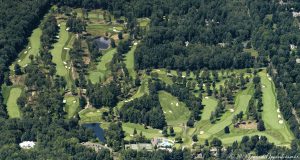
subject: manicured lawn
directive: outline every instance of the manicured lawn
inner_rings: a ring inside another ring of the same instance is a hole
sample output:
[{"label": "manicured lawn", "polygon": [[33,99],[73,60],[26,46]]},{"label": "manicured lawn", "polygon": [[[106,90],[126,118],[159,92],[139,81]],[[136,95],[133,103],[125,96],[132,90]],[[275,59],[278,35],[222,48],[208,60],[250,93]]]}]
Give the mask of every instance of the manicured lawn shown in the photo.
[{"label": "manicured lawn", "polygon": [[[41,45],[40,40],[40,38],[42,34],[42,32],[40,28],[36,28],[33,32],[29,39],[29,44],[27,48],[25,49],[21,55],[21,62],[19,62],[19,65],[23,67],[27,64],[31,62],[30,61],[29,56],[32,55],[36,57],[39,53],[39,49]],[[26,50],[27,52],[25,55]],[[28,48],[31,47],[31,49]]]},{"label": "manicured lawn", "polygon": [[131,49],[126,55],[125,59],[125,63],[131,77],[134,79],[136,78],[136,73],[134,69],[134,53],[136,48],[135,44]]},{"label": "manicured lawn", "polygon": [[12,89],[11,87],[8,98],[7,103],[6,102],[8,114],[10,118],[20,118],[21,116],[20,109],[18,105],[17,104],[17,100],[20,96],[22,92],[22,89],[18,87],[13,87]]},{"label": "manicured lawn", "polygon": [[146,138],[151,139],[155,137],[161,137],[162,135],[160,130],[156,129],[148,128],[150,129],[145,129],[143,125],[131,123],[122,123],[123,130],[125,131],[125,137],[126,135],[125,139],[128,140],[130,140],[132,137],[132,133],[133,135],[134,127],[136,129],[138,134],[140,134],[141,131],[142,133]]},{"label": "manicured lawn", "polygon": [[[263,108],[262,117],[265,123],[267,129],[270,129],[280,133],[284,138],[282,141],[291,142],[294,137],[292,133],[291,133],[287,124],[283,119],[284,118],[279,118],[280,115],[282,117],[282,114],[277,112],[278,108],[278,104],[276,96],[275,87],[273,82],[271,78],[268,77],[265,71],[265,70],[259,73],[259,74],[261,78],[263,97]],[[278,120],[282,120],[283,122],[281,125]]]},{"label": "manicured lawn", "polygon": [[65,109],[66,113],[67,111],[67,118],[71,118],[75,115],[78,110],[79,106],[79,98],[74,96],[67,96],[69,97],[65,97],[66,102]]},{"label": "manicured lawn", "polygon": [[110,63],[112,59],[114,54],[116,53],[116,49],[109,49],[101,58],[100,63],[99,61],[95,69],[90,70],[88,78],[90,79],[93,84],[98,83],[101,76],[102,81],[105,77],[106,76],[110,74],[109,66],[109,62]]},{"label": "manicured lawn", "polygon": [[81,110],[79,113],[80,119],[80,123],[91,123],[102,122],[100,123],[104,122],[101,116],[102,116],[103,112],[108,112],[108,109],[106,108],[97,109],[95,108],[88,108]]},{"label": "manicured lawn", "polygon": [[51,51],[52,57],[53,55],[52,62],[56,64],[56,68],[57,72],[56,74],[64,77],[68,75],[69,72],[67,68],[66,70],[64,63],[63,64],[62,53],[66,44],[67,44],[69,38],[69,34],[67,30],[66,32],[66,24],[63,22],[60,27],[59,34],[59,38],[57,42],[53,45],[53,49]]},{"label": "manicured lawn", "polygon": [[163,110],[164,114],[166,118],[167,124],[170,125],[175,126],[187,124],[186,123],[189,117],[190,113],[189,109],[188,109],[184,103],[179,101],[176,97],[172,96],[170,93],[164,91],[160,91],[159,94],[159,100]]},{"label": "manicured lawn", "polygon": [[201,115],[201,119],[204,120],[209,120],[210,116],[211,116],[211,112],[215,111],[216,107],[218,103],[217,100],[216,100],[213,98],[209,97],[207,100],[207,98],[203,98],[202,103],[204,106],[205,104],[203,111]]}]

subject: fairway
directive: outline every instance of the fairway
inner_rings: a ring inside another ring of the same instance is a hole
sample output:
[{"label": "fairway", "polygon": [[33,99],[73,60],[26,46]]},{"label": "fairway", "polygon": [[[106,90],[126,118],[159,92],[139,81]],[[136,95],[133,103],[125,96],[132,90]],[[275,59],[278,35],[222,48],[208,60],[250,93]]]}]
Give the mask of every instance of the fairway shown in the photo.
[{"label": "fairway", "polygon": [[189,110],[184,103],[179,101],[178,98],[177,98],[173,96],[169,93],[164,91],[160,91],[159,94],[159,100],[163,110],[168,125],[174,125],[172,126],[179,125],[185,125],[190,115],[190,111]]},{"label": "fairway", "polygon": [[110,49],[102,56],[100,62],[99,61],[95,69],[90,71],[88,77],[90,81],[94,84],[98,82],[99,82],[100,76],[103,81],[104,78],[108,78],[106,77],[109,73],[110,75],[109,64],[112,59],[114,54],[116,53],[116,49]]},{"label": "fairway", "polygon": [[126,53],[125,62],[126,66],[131,77],[134,79],[136,78],[136,73],[134,69],[134,53],[137,46],[135,44],[127,54]]},{"label": "fairway", "polygon": [[[294,137],[292,133],[289,130],[289,128],[284,119],[278,117],[280,116],[282,117],[281,113],[279,112],[278,114],[277,110],[279,109],[277,100],[276,96],[275,87],[273,81],[267,75],[265,71],[263,71],[259,73],[259,74],[261,78],[261,82],[264,87],[262,87],[263,97],[263,108],[262,117],[265,123],[267,129],[271,129],[278,132],[283,136],[285,141],[290,142],[291,142]],[[283,122],[281,125],[278,120],[282,120]]]},{"label": "fairway", "polygon": [[72,118],[76,113],[79,107],[79,98],[74,96],[68,96],[70,97],[65,97],[66,103],[65,110],[67,113],[67,118]]},{"label": "fairway", "polygon": [[210,116],[211,116],[211,112],[215,111],[216,107],[218,103],[215,99],[211,98],[204,98],[202,101],[203,105],[205,105],[203,111],[202,115],[201,116],[202,118],[200,119],[205,120],[209,120]]},{"label": "fairway", "polygon": [[17,104],[17,100],[20,96],[22,92],[22,89],[20,88],[13,87],[15,88],[11,88],[7,103],[7,108],[8,114],[10,118],[20,118],[21,116],[20,110],[18,105]]},{"label": "fairway", "polygon": [[[23,67],[27,64],[31,62],[30,61],[29,56],[32,55],[36,57],[39,53],[39,49],[41,45],[40,40],[40,38],[42,34],[42,32],[40,28],[36,28],[33,32],[29,39],[29,44],[28,46],[21,55],[21,62],[20,60],[19,65]],[[30,49],[28,48],[31,47]]]},{"label": "fairway", "polygon": [[56,68],[57,72],[56,74],[64,77],[68,75],[68,70],[64,65],[62,58],[62,53],[65,45],[66,45],[69,38],[69,34],[66,30],[66,24],[62,22],[59,31],[59,37],[58,41],[54,44],[53,49],[51,51],[52,57],[53,55],[52,62],[56,64]]},{"label": "fairway", "polygon": [[160,130],[156,129],[145,129],[143,125],[131,123],[122,123],[122,127],[125,132],[125,140],[130,140],[132,136],[134,129],[138,130],[137,131],[137,134],[140,134],[141,131],[143,135],[147,138],[151,139],[155,137],[161,137],[162,135]]}]

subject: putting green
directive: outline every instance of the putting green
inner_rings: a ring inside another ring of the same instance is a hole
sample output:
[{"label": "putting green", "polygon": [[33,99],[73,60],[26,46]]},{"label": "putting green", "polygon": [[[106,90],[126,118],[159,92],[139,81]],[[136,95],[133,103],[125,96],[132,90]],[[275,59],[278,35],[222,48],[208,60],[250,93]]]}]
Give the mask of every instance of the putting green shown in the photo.
[{"label": "putting green", "polygon": [[88,78],[90,79],[93,84],[98,83],[100,78],[100,76],[102,80],[108,77],[104,77],[110,74],[109,64],[111,61],[113,57],[116,52],[116,49],[110,49],[102,56],[100,62],[99,61],[97,65],[95,70],[90,70]]},{"label": "putting green", "polygon": [[17,100],[20,96],[22,92],[22,89],[17,87],[13,87],[15,88],[11,88],[11,91],[10,89],[8,100],[6,106],[7,104],[7,109],[9,117],[12,118],[20,118],[21,116],[20,109],[18,105],[17,104]]},{"label": "putting green", "polygon": [[66,103],[65,110],[67,113],[67,118],[72,118],[76,113],[79,107],[79,98],[74,96],[67,96],[69,97],[65,97]]},{"label": "putting green", "polygon": [[[277,112],[278,108],[279,109],[277,100],[276,96],[275,87],[273,82],[271,78],[267,76],[265,70],[261,72],[260,71],[259,75],[261,78],[262,89],[263,95],[263,108],[262,117],[265,123],[266,128],[269,129],[279,132],[284,138],[284,141],[289,142],[291,142],[294,138],[293,134],[291,133],[287,124],[283,118],[279,118],[278,116],[282,116],[282,114]],[[282,124],[279,123],[280,120],[282,120]]]},{"label": "putting green", "polygon": [[181,125],[185,125],[189,118],[190,114],[190,112],[185,103],[179,101],[178,98],[177,98],[173,96],[169,93],[164,91],[159,91],[159,100],[163,110],[168,125],[174,125],[172,126]]},{"label": "putting green", "polygon": [[135,44],[127,54],[126,53],[125,62],[126,66],[131,77],[134,79],[136,78],[136,73],[134,69],[134,54],[136,47],[136,46]]}]

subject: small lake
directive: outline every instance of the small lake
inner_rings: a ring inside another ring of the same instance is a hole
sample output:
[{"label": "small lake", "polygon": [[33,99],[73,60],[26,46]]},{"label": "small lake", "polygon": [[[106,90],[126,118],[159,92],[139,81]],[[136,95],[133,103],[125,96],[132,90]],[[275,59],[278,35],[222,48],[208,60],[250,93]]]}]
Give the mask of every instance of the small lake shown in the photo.
[{"label": "small lake", "polygon": [[83,124],[84,127],[92,129],[97,138],[102,142],[105,142],[104,134],[104,130],[100,127],[100,123],[86,123],[88,124]]}]

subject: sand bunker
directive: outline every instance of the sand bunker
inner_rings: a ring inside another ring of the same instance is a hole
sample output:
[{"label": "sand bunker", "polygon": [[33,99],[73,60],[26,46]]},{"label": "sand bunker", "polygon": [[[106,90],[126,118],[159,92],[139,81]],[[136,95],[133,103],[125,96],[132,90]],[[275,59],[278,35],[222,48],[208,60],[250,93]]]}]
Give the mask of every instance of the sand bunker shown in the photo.
[{"label": "sand bunker", "polygon": [[59,39],[61,37],[59,36],[54,36]]},{"label": "sand bunker", "polygon": [[18,62],[21,62],[21,60],[18,60]]},{"label": "sand bunker", "polygon": [[171,102],[171,105],[173,105],[173,102]]},{"label": "sand bunker", "polygon": [[25,51],[24,54],[27,54],[28,51]]},{"label": "sand bunker", "polygon": [[210,98],[206,96],[205,99],[209,99]]},{"label": "sand bunker", "polygon": [[280,113],[280,109],[277,109],[277,113]]},{"label": "sand bunker", "polygon": [[262,88],[265,88],[267,86],[263,85],[262,84]]},{"label": "sand bunker", "polygon": [[98,110],[97,110],[98,113],[102,111]]},{"label": "sand bunker", "polygon": [[28,47],[28,49],[31,49],[31,47]]},{"label": "sand bunker", "polygon": [[283,120],[279,120],[279,124],[283,124]]},{"label": "sand bunker", "polygon": [[166,114],[165,110],[164,113],[165,114]]},{"label": "sand bunker", "polygon": [[69,31],[70,30],[69,26],[67,29],[66,27],[66,31]]},{"label": "sand bunker", "polygon": [[172,113],[171,109],[170,111],[169,109],[169,113]]},{"label": "sand bunker", "polygon": [[64,47],[65,50],[70,50],[70,48]]},{"label": "sand bunker", "polygon": [[200,135],[204,134],[204,131],[200,131]]},{"label": "sand bunker", "polygon": [[176,102],[176,106],[179,106],[178,102],[177,104]]},{"label": "sand bunker", "polygon": [[64,98],[63,103],[66,103],[66,100]]},{"label": "sand bunker", "polygon": [[234,109],[230,109],[230,112],[234,112]]},{"label": "sand bunker", "polygon": [[135,47],[138,43],[136,42],[134,43]]},{"label": "sand bunker", "polygon": [[73,103],[76,103],[76,100],[74,100]]},{"label": "sand bunker", "polygon": [[281,115],[278,115],[278,118],[281,118]]}]

